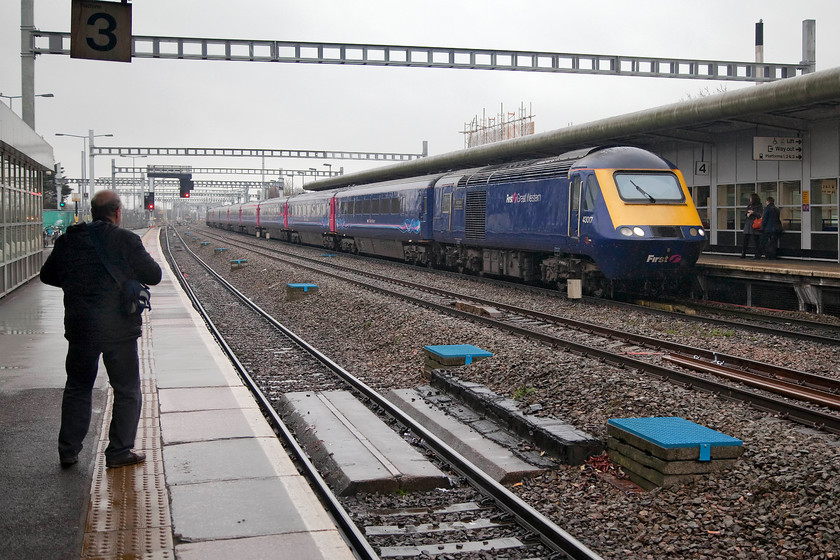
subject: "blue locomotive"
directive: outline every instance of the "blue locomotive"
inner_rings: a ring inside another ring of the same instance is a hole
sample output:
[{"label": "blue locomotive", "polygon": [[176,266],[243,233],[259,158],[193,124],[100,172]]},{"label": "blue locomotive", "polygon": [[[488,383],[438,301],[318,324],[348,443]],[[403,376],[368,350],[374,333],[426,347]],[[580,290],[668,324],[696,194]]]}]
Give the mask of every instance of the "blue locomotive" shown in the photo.
[{"label": "blue locomotive", "polygon": [[601,293],[614,287],[616,282],[660,287],[686,278],[707,242],[704,229],[680,171],[671,162],[635,146],[582,149],[550,158],[528,160],[320,192],[311,192],[257,202],[213,208],[207,212],[207,225],[298,243],[321,246],[332,250],[375,255],[423,265],[552,285],[580,278],[587,293]]}]

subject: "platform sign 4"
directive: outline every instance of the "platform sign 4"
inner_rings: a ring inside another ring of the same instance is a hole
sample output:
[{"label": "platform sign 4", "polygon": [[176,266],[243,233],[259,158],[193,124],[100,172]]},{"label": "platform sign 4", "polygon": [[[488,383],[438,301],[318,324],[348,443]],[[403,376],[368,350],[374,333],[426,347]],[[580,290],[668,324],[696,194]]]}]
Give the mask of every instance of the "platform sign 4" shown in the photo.
[{"label": "platform sign 4", "polygon": [[125,3],[92,1],[88,0],[73,0],[71,10],[71,37],[70,54],[71,58],[77,58],[129,62],[131,61],[131,4]]}]

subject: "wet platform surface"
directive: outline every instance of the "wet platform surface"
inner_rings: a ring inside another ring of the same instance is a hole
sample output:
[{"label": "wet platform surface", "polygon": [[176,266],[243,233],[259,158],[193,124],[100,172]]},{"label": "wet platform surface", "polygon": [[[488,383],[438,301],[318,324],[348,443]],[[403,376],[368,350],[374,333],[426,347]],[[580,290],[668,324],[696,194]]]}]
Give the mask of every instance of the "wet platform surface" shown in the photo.
[{"label": "wet platform surface", "polygon": [[101,362],[94,398],[94,417],[78,465],[61,469],[56,446],[67,344],[63,337],[62,291],[42,284],[36,278],[0,300],[0,449],[0,490],[5,495],[0,513],[0,532],[5,542],[1,556],[18,559],[65,558],[263,558],[284,549],[298,559],[353,558],[331,520],[287,456],[234,371],[184,295],[162,257],[155,229],[143,236],[146,247],[165,270],[162,283],[152,288],[153,311],[144,315],[143,334],[139,342],[144,404],[136,448],[148,454],[145,464],[117,469],[104,468],[103,424],[110,416],[107,376]]}]

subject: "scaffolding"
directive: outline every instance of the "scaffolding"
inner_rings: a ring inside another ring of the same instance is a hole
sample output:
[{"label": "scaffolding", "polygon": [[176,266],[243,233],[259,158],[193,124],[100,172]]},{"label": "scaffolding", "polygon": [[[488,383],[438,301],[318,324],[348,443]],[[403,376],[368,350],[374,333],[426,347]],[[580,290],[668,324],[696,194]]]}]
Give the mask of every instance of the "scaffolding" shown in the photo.
[{"label": "scaffolding", "polygon": [[505,112],[504,106],[500,104],[500,111],[495,117],[488,117],[484,109],[480,118],[476,115],[471,122],[464,124],[464,148],[470,148],[519,137],[534,134],[534,117],[530,103],[527,111],[524,103],[521,103],[517,112]]}]

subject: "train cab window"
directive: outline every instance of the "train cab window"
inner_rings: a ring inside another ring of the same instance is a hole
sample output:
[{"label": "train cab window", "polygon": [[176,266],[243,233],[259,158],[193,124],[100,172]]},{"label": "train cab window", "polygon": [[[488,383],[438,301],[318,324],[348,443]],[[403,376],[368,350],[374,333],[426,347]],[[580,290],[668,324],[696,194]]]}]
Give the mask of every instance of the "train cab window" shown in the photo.
[{"label": "train cab window", "polygon": [[401,212],[401,200],[399,197],[395,197],[391,199],[391,213],[394,214],[400,214]]},{"label": "train cab window", "polygon": [[659,203],[681,203],[685,201],[684,193],[676,176],[672,173],[642,173],[620,172],[615,174],[615,182],[621,197],[625,202],[654,204]]},{"label": "train cab window", "polygon": [[583,197],[582,211],[594,211],[598,185],[595,175],[589,175],[587,178],[585,190]]},{"label": "train cab window", "polygon": [[379,214],[380,212],[380,200],[379,198],[375,198],[371,200],[371,213],[374,214]]}]

